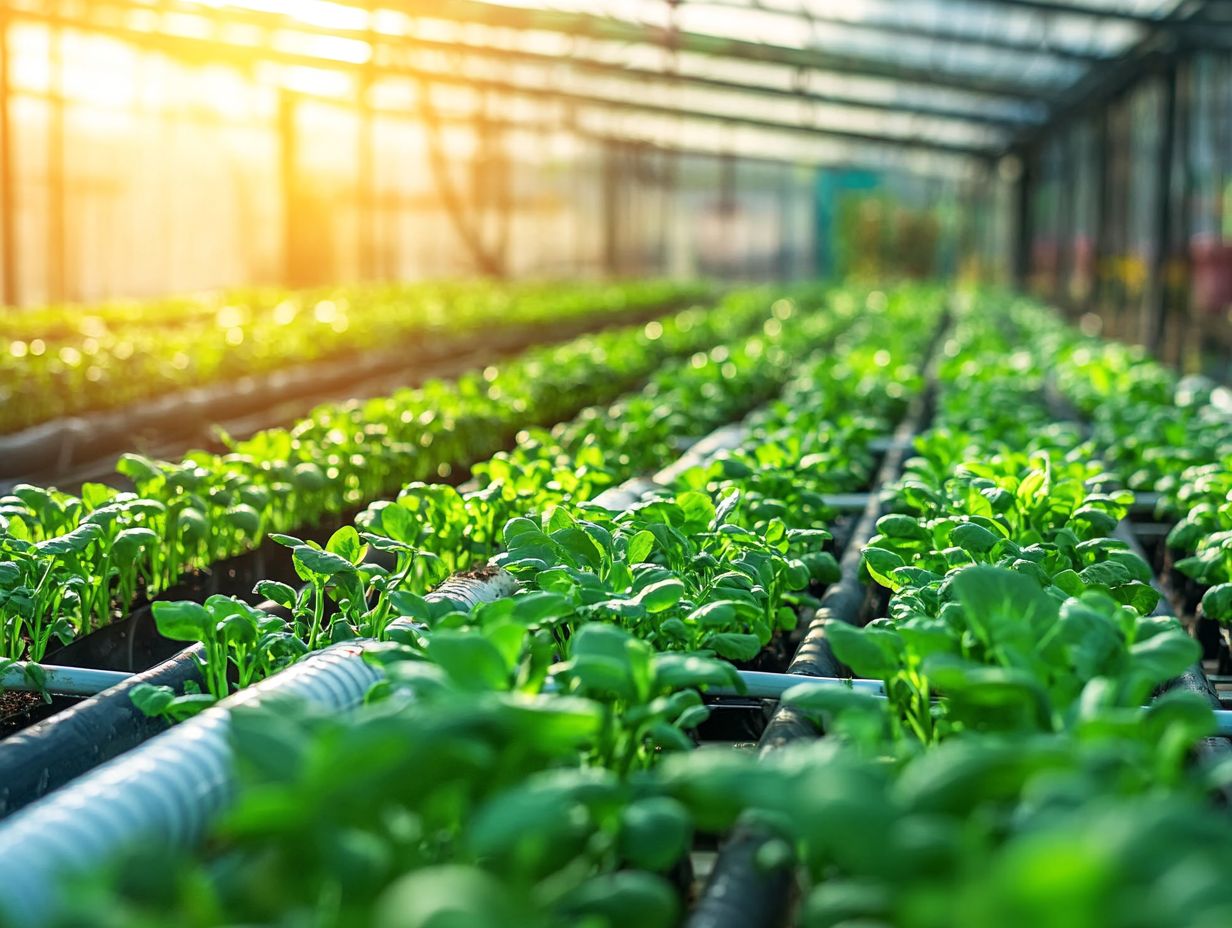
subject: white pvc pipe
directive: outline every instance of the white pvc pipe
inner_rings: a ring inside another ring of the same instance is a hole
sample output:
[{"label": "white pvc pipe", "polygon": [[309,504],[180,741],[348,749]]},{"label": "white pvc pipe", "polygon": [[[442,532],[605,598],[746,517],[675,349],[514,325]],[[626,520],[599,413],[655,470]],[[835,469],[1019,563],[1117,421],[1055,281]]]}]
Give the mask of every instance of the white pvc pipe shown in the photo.
[{"label": "white pvc pipe", "polygon": [[[849,689],[877,696],[886,696],[882,681],[867,679],[817,677],[798,674],[787,674],[747,671],[738,671],[745,688],[743,692],[731,687],[712,687],[706,690],[706,694],[716,696],[747,696],[757,698],[781,698],[784,692],[795,686],[817,686]],[[1221,736],[1232,736],[1232,710],[1212,709],[1216,722],[1216,733]]]},{"label": "white pvc pipe", "polygon": [[[46,924],[56,918],[65,875],[91,870],[138,842],[168,850],[193,845],[205,832],[211,820],[229,804],[235,784],[230,738],[230,708],[288,696],[303,700],[320,711],[336,714],[357,708],[372,685],[383,678],[380,670],[363,657],[365,640],[331,646],[238,693],[36,801],[0,823],[0,924],[21,928]],[[465,608],[506,595],[516,589],[516,580],[505,571],[487,571],[450,579],[426,598],[450,600]],[[398,619],[390,628],[410,622]]]},{"label": "white pvc pipe", "polygon": [[800,674],[789,674],[747,671],[738,671],[745,688],[743,694],[732,688],[711,687],[706,691],[708,695],[742,695],[758,698],[780,698],[785,691],[795,686],[823,686],[848,689],[879,696],[885,696],[883,684],[879,680],[817,677]]},{"label": "white pvc pipe", "polygon": [[[93,696],[123,682],[132,675],[121,672],[31,663],[22,661],[7,665],[0,673],[0,691],[37,692],[47,691],[54,694],[72,696]],[[28,670],[36,667],[36,673],[41,675],[42,685],[37,684]]]}]

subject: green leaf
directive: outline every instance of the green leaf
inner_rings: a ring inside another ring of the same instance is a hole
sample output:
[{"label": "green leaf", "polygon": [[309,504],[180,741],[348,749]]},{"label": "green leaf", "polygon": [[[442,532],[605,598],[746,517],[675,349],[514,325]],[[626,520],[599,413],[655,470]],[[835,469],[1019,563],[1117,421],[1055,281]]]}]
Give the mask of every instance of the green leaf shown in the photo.
[{"label": "green leaf", "polygon": [[1052,576],[1052,583],[1071,597],[1080,596],[1086,590],[1086,586],[1076,572],[1071,569],[1066,569]]},{"label": "green leaf", "polygon": [[36,547],[39,552],[50,555],[79,554],[83,552],[104,534],[103,528],[93,523],[83,523],[71,532],[39,542]]},{"label": "green leaf", "polygon": [[626,558],[630,564],[637,564],[645,561],[653,549],[655,540],[652,533],[642,529],[629,539],[626,551]]},{"label": "green leaf", "polygon": [[517,595],[511,599],[513,614],[517,621],[526,626],[537,625],[550,618],[561,618],[571,613],[572,608],[567,597],[554,592],[538,591]]},{"label": "green leaf", "polygon": [[146,549],[159,542],[159,536],[152,530],[142,527],[131,527],[123,530],[117,535],[112,544],[113,557],[121,558],[132,561],[136,557],[138,551]]},{"label": "green leaf", "polygon": [[352,526],[348,525],[340,528],[331,536],[326,545],[326,551],[337,555],[353,565],[358,565],[363,559],[366,553],[365,547],[361,542],[357,530]]},{"label": "green leaf", "polygon": [[726,662],[694,655],[670,654],[657,654],[653,660],[655,689],[672,691],[709,686],[730,687],[742,689],[741,680],[736,670]]},{"label": "green leaf", "polygon": [[378,898],[372,923],[373,928],[500,928],[535,923],[531,913],[515,900],[510,890],[499,880],[477,867],[451,864],[421,868],[399,878]]},{"label": "green leaf", "polygon": [[970,522],[966,522],[958,525],[950,532],[950,542],[971,554],[983,554],[988,552],[1001,540],[995,533],[980,525]]},{"label": "green leaf", "polygon": [[1225,583],[1211,587],[1204,595],[1201,602],[1202,610],[1206,617],[1224,623],[1232,623],[1232,583]]},{"label": "green leaf", "polygon": [[687,809],[677,800],[667,797],[650,797],[629,804],[622,812],[618,847],[622,857],[639,869],[662,872],[671,867],[690,849],[692,838],[692,821]]},{"label": "green leaf", "polygon": [[1177,677],[1201,658],[1201,646],[1179,627],[1154,635],[1144,641],[1136,642],[1131,648],[1131,658],[1134,669],[1153,685],[1162,684]]},{"label": "green leaf", "polygon": [[515,517],[506,523],[503,530],[503,536],[506,548],[510,548],[514,546],[525,536],[541,541],[546,537],[538,525],[533,521],[524,517]]},{"label": "green leaf", "polygon": [[170,686],[142,683],[134,687],[131,693],[132,703],[145,715],[149,717],[159,717],[169,708],[176,695],[174,691]]},{"label": "green leaf", "polygon": [[837,658],[854,672],[855,676],[884,680],[894,675],[899,670],[902,642],[898,635],[891,630],[875,627],[859,628],[835,619],[826,623],[825,634]]},{"label": "green leaf", "polygon": [[1045,629],[1058,617],[1058,604],[1033,578],[1011,570],[984,565],[976,565],[958,570],[950,579],[951,589],[970,625],[989,643],[1020,639],[1032,636],[1032,629]]},{"label": "green leaf", "polygon": [[189,641],[204,641],[213,635],[215,622],[209,611],[199,604],[191,601],[183,601],[167,602],[157,601],[152,604],[152,610],[159,633],[172,640]]},{"label": "green leaf", "polygon": [[1136,580],[1119,587],[1112,591],[1113,596],[1120,602],[1131,607],[1141,615],[1151,615],[1160,600],[1160,593],[1148,584]]},{"label": "green leaf", "polygon": [[687,616],[686,621],[698,625],[703,628],[711,629],[731,627],[736,621],[739,615],[736,603],[730,600],[716,600],[699,607]]},{"label": "green leaf", "polygon": [[930,540],[930,534],[927,529],[923,527],[917,519],[904,514],[892,513],[881,517],[876,523],[876,531],[888,537],[893,538],[921,540]]},{"label": "green leaf", "polygon": [[703,647],[712,649],[721,656],[730,660],[739,661],[750,661],[761,651],[761,643],[756,635],[739,633],[718,633],[707,636],[703,641]]},{"label": "green leaf", "polygon": [[353,573],[355,569],[353,564],[343,556],[329,551],[325,551],[305,545],[299,545],[292,550],[295,562],[303,567],[308,573],[322,577],[329,577],[340,574]]},{"label": "green leaf", "polygon": [[683,529],[686,533],[699,532],[710,528],[715,520],[716,509],[709,495],[696,491],[687,491],[676,496],[676,503],[684,514],[685,522]]},{"label": "green leaf", "polygon": [[1086,585],[1100,585],[1108,588],[1112,588],[1130,582],[1133,578],[1127,567],[1119,562],[1111,561],[1103,561],[1089,566],[1080,571],[1079,576]]},{"label": "green leaf", "polygon": [[380,531],[395,540],[410,544],[418,542],[419,527],[412,512],[406,507],[396,502],[379,509],[379,523]]},{"label": "green leaf", "polygon": [[[606,553],[589,533],[576,526],[571,526],[553,532],[551,538],[576,559],[578,563],[594,571],[601,571],[607,560]],[[519,544],[517,550],[521,547],[519,539]]]},{"label": "green leaf", "polygon": [[895,569],[905,566],[905,562],[902,557],[891,551],[877,547],[867,547],[863,553],[863,562],[873,580],[883,587],[896,591],[901,587],[897,581],[892,578],[892,574]]},{"label": "green leaf", "polygon": [[133,453],[124,453],[115,466],[117,472],[130,478],[135,483],[148,482],[161,476],[161,473],[153,461],[141,455]]},{"label": "green leaf", "polygon": [[441,629],[432,633],[428,640],[427,653],[432,660],[448,673],[451,679],[462,689],[472,691],[496,690],[500,691],[508,689],[511,669],[500,649],[477,630]]},{"label": "green leaf", "polygon": [[657,582],[640,591],[633,600],[652,614],[664,612],[677,604],[685,594],[684,584],[676,578],[669,578]]},{"label": "green leaf", "polygon": [[1084,534],[1088,537],[1107,536],[1114,531],[1119,520],[1098,507],[1092,506],[1083,506],[1073,512],[1071,516],[1071,521],[1083,521],[1091,528],[1089,532]]},{"label": "green leaf", "polygon": [[679,910],[678,896],[672,887],[664,878],[631,869],[592,877],[584,884],[568,893],[559,904],[565,924],[580,925],[584,924],[617,928],[632,926],[639,928],[671,928],[677,921]]}]

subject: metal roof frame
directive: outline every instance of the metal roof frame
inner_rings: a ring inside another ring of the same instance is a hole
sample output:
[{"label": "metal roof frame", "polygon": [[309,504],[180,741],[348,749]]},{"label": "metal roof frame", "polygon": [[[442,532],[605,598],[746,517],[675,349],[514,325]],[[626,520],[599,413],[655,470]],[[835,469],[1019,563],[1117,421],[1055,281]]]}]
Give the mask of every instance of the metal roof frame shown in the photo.
[{"label": "metal roof frame", "polygon": [[1086,17],[1098,20],[1124,22],[1151,27],[1160,25],[1165,17],[1147,14],[1116,7],[1100,7],[1068,0],[968,0],[972,3],[1016,8],[1048,14]]},{"label": "metal roof frame", "polygon": [[[259,54],[266,60],[283,64],[349,72],[401,77],[437,85],[445,84],[563,103],[691,120],[707,120],[776,132],[801,133],[820,138],[920,151],[984,161],[995,154],[994,149],[950,144],[925,138],[873,134],[824,126],[812,126],[798,122],[784,122],[747,115],[731,115],[664,105],[642,100],[611,98],[599,95],[578,93],[556,87],[542,87],[391,64],[360,64],[319,58],[309,54],[262,47]],[[30,20],[64,28],[77,28],[122,39],[136,46],[170,55],[192,63],[223,62],[245,66],[252,66],[254,46],[225,46],[208,37],[153,33],[117,24],[83,22],[80,18],[30,11],[14,11],[11,18]]]},{"label": "metal roof frame", "polygon": [[[748,96],[795,100],[806,104],[827,105],[961,122],[1010,130],[1020,129],[1042,121],[1024,108],[1018,118],[948,105],[920,105],[897,101],[883,101],[851,94],[812,91],[800,83],[791,87],[734,81],[685,71],[667,71],[616,63],[575,53],[565,57],[541,52],[465,42],[451,42],[419,36],[379,37],[385,47],[435,51],[451,54],[463,54],[553,68],[565,68],[622,78],[690,86]],[[374,37],[369,31],[329,29],[297,23],[289,26],[284,16],[245,10],[228,12],[227,16],[238,21],[270,28],[290,28],[310,34],[369,41]],[[173,0],[166,8],[203,15],[201,7],[182,3],[176,5]],[[118,10],[135,8],[122,0],[110,0],[110,5]],[[816,69],[794,69],[798,78]],[[972,97],[982,96],[976,91],[967,91]],[[109,0],[102,0],[99,6],[108,5]]]},{"label": "metal roof frame", "polygon": [[[1077,0],[961,0],[954,9],[1009,8],[1039,13],[1042,22],[1070,16],[1140,25],[1142,38],[1117,56],[1049,46],[1046,36],[1037,44],[1024,39],[969,34],[967,30],[936,22],[928,29],[887,22],[856,21],[749,0],[697,0],[699,5],[746,9],[890,36],[913,36],[955,46],[970,46],[1087,64],[1084,75],[1066,84],[1015,77],[992,78],[816,47],[781,45],[686,31],[578,10],[525,7],[484,0],[336,0],[364,14],[376,8],[404,15],[411,24],[425,20],[521,32],[559,33],[574,40],[568,53],[558,54],[478,40],[387,34],[370,29],[339,30],[315,26],[276,13],[193,5],[183,0],[172,0],[152,5],[131,0],[97,0],[88,5],[89,15],[109,9],[155,15],[172,10],[256,24],[261,27],[357,39],[373,47],[372,61],[361,65],[298,52],[220,41],[217,37],[159,34],[117,22],[10,7],[9,16],[115,35],[145,47],[170,48],[197,61],[250,62],[255,55],[282,63],[410,78],[585,106],[694,121],[705,120],[893,148],[902,147],[983,161],[1026,146],[1109,87],[1131,78],[1134,66],[1163,45],[1190,43],[1194,29],[1209,32],[1208,44],[1232,40],[1227,24],[1203,18],[1209,0],[1180,0],[1164,12],[1149,14],[1118,6],[1097,7]],[[741,97],[800,101],[800,119],[788,120],[659,102],[641,96],[621,98],[572,90],[561,80],[547,86],[428,68],[398,59],[403,53],[424,51],[572,71],[677,88],[709,90]],[[841,91],[820,92],[809,88],[807,78],[814,73],[893,83],[946,88],[952,99],[938,105]],[[880,132],[822,124],[809,114],[812,105],[933,120],[915,133]],[[794,77],[789,85],[749,84],[716,73],[697,73],[702,57],[775,65]],[[931,129],[938,131],[947,122],[1002,132],[1003,141],[966,145],[921,134]],[[667,51],[664,69],[624,64],[610,55],[632,45]],[[694,72],[678,68],[680,55],[693,56]],[[954,102],[969,99],[971,110]]]},{"label": "metal roof frame", "polygon": [[1046,123],[1019,133],[1009,151],[1020,153],[1041,141],[1047,134],[1094,106],[1104,104],[1142,76],[1157,73],[1161,63],[1184,47],[1187,30],[1202,21],[1210,7],[1209,0],[1188,0],[1172,8],[1159,23],[1162,29],[1148,31],[1141,40],[1104,67],[1092,70],[1073,87],[1065,103],[1056,109]]},{"label": "metal roof frame", "polygon": [[765,4],[757,0],[682,0],[682,4],[751,11],[798,20],[808,24],[815,23],[884,35],[931,40],[1019,53],[1044,55],[1056,59],[1091,64],[1106,60],[1105,56],[1086,50],[1056,45],[1053,37],[1044,37],[1037,41],[1023,41],[995,35],[977,35],[936,24],[925,26],[884,21],[854,20],[831,14],[819,13],[803,6],[793,9]]},{"label": "metal roof frame", "polygon": [[879,78],[919,85],[944,87],[1033,102],[1056,103],[1062,99],[1060,89],[1014,80],[990,80],[931,68],[897,66],[892,62],[815,49],[792,47],[693,32],[672,32],[658,27],[598,15],[568,11],[509,6],[477,0],[386,0],[388,7],[411,16],[517,30],[557,32],[588,40],[670,47],[678,51],[781,65],[800,69]]}]

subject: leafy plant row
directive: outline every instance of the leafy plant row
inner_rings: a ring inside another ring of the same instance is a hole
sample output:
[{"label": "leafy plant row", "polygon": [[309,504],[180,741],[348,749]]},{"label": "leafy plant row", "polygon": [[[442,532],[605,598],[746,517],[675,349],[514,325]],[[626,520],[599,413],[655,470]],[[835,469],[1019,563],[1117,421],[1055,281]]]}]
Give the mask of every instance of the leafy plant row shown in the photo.
[{"label": "leafy plant row", "polygon": [[1129,488],[1161,494],[1156,515],[1175,524],[1166,544],[1177,556],[1176,569],[1203,588],[1202,613],[1223,623],[1232,622],[1232,484],[1232,394],[1202,377],[1181,377],[1139,349],[1080,336],[1031,308],[1024,322],[1052,327],[1058,387],[1092,423],[1092,438],[1109,466]]},{"label": "leafy plant row", "polygon": [[[560,518],[571,518],[564,506],[581,504],[628,478],[660,469],[677,455],[681,438],[699,437],[778,392],[794,365],[797,373],[778,401],[752,418],[753,430],[766,438],[754,451],[740,452],[706,470],[696,469],[682,476],[681,489],[719,489],[727,473],[758,476],[750,512],[759,528],[772,516],[796,511],[796,519],[826,514],[819,490],[809,490],[809,481],[825,480],[834,492],[866,481],[872,460],[864,445],[888,415],[895,415],[919,377],[900,367],[892,384],[881,392],[889,353],[861,346],[879,340],[885,312],[867,313],[846,332],[857,305],[849,298],[836,299],[830,313],[806,313],[781,300],[764,331],[663,370],[642,390],[628,395],[606,409],[592,408],[550,431],[532,430],[521,437],[517,448],[474,467],[475,488],[463,491],[441,484],[410,483],[393,501],[377,501],[324,547],[287,536],[276,537],[292,549],[296,571],[306,583],[300,592],[282,583],[262,582],[256,590],[292,611],[289,625],[225,597],[212,597],[202,609],[191,605],[155,604],[155,617],[165,636],[204,643],[213,668],[207,675],[207,693],[177,698],[169,690],[141,691],[144,708],[178,717],[195,711],[229,692],[229,679],[241,685],[329,641],[382,637],[387,625],[399,616],[426,619],[429,608],[421,596],[448,575],[482,565],[500,550],[503,530],[528,514],[560,511]],[[836,569],[831,555],[815,552],[803,558],[811,574],[827,574]],[[587,537],[567,531],[575,546],[572,556],[596,556]],[[870,416],[838,415],[857,397]],[[810,451],[802,450],[800,434],[815,435]],[[801,366],[798,360],[815,352],[822,358]],[[366,557],[369,547],[384,554],[384,561]]]},{"label": "leafy plant row", "polygon": [[445,282],[341,288],[308,291],[252,290],[142,303],[111,303],[93,306],[59,306],[6,313],[0,324],[0,337],[8,346],[0,355],[0,434],[63,416],[119,407],[189,387],[212,384],[308,362],[432,339],[476,335],[493,326],[550,325],[563,320],[706,298],[710,289],[702,285],[651,281],[617,284],[500,284],[489,282]]},{"label": "leafy plant row", "polygon": [[[420,625],[370,654],[387,675],[361,711],[345,719],[315,718],[292,706],[233,714],[235,739],[244,786],[209,855],[197,862],[162,859],[120,871],[143,876],[118,890],[112,873],[72,897],[118,924],[135,924],[155,911],[182,924],[279,923],[484,926],[674,924],[687,898],[693,832],[718,829],[729,802],[692,789],[680,775],[663,776],[665,753],[692,754],[692,731],[707,715],[697,688],[737,681],[718,654],[744,660],[796,618],[789,605],[834,576],[834,559],[823,551],[822,494],[866,485],[873,463],[868,440],[888,429],[922,381],[906,363],[926,342],[938,305],[914,292],[888,312],[877,308],[827,352],[800,367],[780,399],[751,418],[747,446],[686,475],[658,498],[618,514],[584,503],[593,487],[582,483],[576,497],[548,480],[531,490],[533,467],[515,472],[520,513],[503,523],[501,561],[523,579],[517,595],[466,613],[421,599],[407,569],[376,598]],[[473,546],[475,539],[444,540],[428,522],[410,544],[380,530],[331,542],[332,552],[297,546],[294,556],[307,567],[330,553],[367,572],[353,543],[389,546],[410,557]],[[556,449],[547,455],[561,475],[637,459],[638,431],[632,428],[615,444],[596,462],[562,466]],[[741,377],[722,359],[702,375],[719,390],[739,395]],[[350,571],[341,566],[325,584],[345,621]],[[416,493],[412,487],[398,501],[375,510],[385,519]],[[336,763],[345,754],[348,774],[338,777]]]},{"label": "leafy plant row", "polygon": [[450,382],[434,381],[384,397],[323,406],[293,427],[263,431],[220,455],[194,451],[178,464],[126,454],[117,468],[134,483],[135,493],[86,483],[80,496],[23,484],[0,501],[0,657],[41,659],[52,640],[68,641],[126,611],[140,595],[153,598],[188,572],[257,546],[268,534],[293,530],[363,503],[415,479],[439,479],[505,446],[524,426],[555,421],[589,403],[608,400],[642,380],[667,361],[696,353],[772,319],[767,294],[754,291],[729,296],[714,311],[690,310],[641,326],[585,336],[562,345],[533,350],[501,367],[472,372]]},{"label": "leafy plant row", "polygon": [[1147,564],[1111,534],[1133,500],[1083,443],[1074,424],[1056,423],[1046,393],[1052,359],[1046,342],[1033,343],[1015,315],[986,302],[961,317],[940,365],[936,428],[923,436],[863,561],[870,578],[890,592],[886,616],[860,628],[832,622],[826,634],[837,656],[858,675],[883,681],[885,699],[839,688],[796,687],[783,698],[824,725],[827,743],[780,753],[738,782],[739,760],[712,758],[711,784],[726,783],[799,850],[813,881],[803,921],[816,926],[862,923],[902,926],[979,925],[1217,925],[1232,915],[1232,895],[1218,875],[1218,861],[1232,844],[1221,821],[1215,826],[1206,791],[1228,779],[1228,766],[1194,768],[1190,761],[1196,742],[1215,728],[1206,702],[1183,693],[1151,699],[1161,687],[1195,662],[1201,651],[1174,619],[1150,615],[1156,601]]}]

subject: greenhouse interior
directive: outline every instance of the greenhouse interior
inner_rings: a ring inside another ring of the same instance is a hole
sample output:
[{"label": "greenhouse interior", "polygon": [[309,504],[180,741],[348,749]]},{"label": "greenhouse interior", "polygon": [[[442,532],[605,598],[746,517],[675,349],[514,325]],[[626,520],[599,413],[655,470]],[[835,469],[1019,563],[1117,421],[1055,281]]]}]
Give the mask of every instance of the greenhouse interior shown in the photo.
[{"label": "greenhouse interior", "polygon": [[1232,237],[1232,1],[1205,0],[0,0],[0,715],[0,928],[1227,928],[1232,925]]}]

